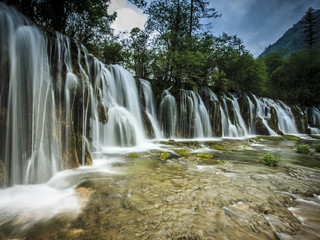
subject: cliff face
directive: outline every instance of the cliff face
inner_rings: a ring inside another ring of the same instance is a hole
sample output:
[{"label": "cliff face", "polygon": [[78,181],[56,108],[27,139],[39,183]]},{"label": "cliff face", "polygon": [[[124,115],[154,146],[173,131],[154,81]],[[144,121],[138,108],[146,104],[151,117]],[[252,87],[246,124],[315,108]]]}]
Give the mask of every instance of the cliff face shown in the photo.
[{"label": "cliff face", "polygon": [[0,184],[38,183],[47,181],[55,172],[68,168],[75,168],[82,164],[91,164],[91,159],[88,142],[90,130],[89,119],[106,123],[108,118],[107,107],[101,101],[102,96],[97,86],[103,65],[87,53],[84,47],[72,40],[58,33],[41,31],[16,11],[0,3],[0,100],[0,173]]}]

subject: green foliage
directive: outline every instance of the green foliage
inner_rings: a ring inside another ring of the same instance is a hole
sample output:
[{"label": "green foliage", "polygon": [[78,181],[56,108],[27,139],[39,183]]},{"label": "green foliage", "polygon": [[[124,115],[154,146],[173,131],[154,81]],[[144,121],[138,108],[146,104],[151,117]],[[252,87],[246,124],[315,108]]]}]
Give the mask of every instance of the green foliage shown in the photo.
[{"label": "green foliage", "polygon": [[262,163],[268,166],[277,166],[279,161],[279,156],[269,153],[268,153],[266,154],[265,154],[261,160]]},{"label": "green foliage", "polygon": [[124,61],[124,57],[125,53],[123,52],[123,48],[121,44],[115,41],[105,41],[102,50],[102,57],[101,57],[103,62],[108,65],[111,64],[119,64]]},{"label": "green foliage", "polygon": [[318,144],[315,146],[315,150],[318,152],[320,152],[320,144]]},{"label": "green foliage", "polygon": [[130,33],[130,38],[123,40],[122,45],[125,46],[125,66],[129,69],[133,70],[136,77],[148,79],[151,74],[150,63],[153,57],[152,52],[149,48],[149,44],[148,39],[149,36],[147,32],[142,30],[138,28],[133,28]]},{"label": "green foliage", "polygon": [[319,104],[320,100],[318,97],[320,93],[320,84],[319,80],[320,74],[320,52],[317,50],[312,48],[308,48],[292,54],[286,58],[282,58],[279,53],[273,53],[266,55],[263,59],[267,67],[267,74],[269,78],[267,86],[269,90],[269,97],[279,98],[294,103],[298,102],[305,105],[315,104]]},{"label": "green foliage", "polygon": [[116,16],[116,13],[108,14],[107,10],[110,2],[110,0],[42,0],[34,1],[28,0],[30,1],[8,1],[6,2],[14,3],[23,13],[28,15],[30,18],[38,24],[46,28],[63,33],[79,41],[87,47],[90,52],[99,54],[99,48],[98,46],[107,35],[111,35],[112,31],[110,27],[111,22],[115,20]]},{"label": "green foliage", "polygon": [[306,154],[310,152],[311,150],[309,145],[305,144],[299,144],[297,147],[297,152]]},{"label": "green foliage", "polygon": [[[260,56],[260,58],[270,53],[275,52],[282,51],[282,56],[287,56],[294,52],[299,51],[303,49],[309,45],[310,47],[310,40],[311,40],[312,46],[319,49],[320,45],[319,36],[317,36],[320,31],[320,20],[319,22],[320,14],[319,10],[313,12],[312,16],[308,15],[309,9],[301,20],[292,26],[289,30],[284,33],[284,35],[273,44],[268,46]],[[316,32],[316,34],[308,34],[311,32]],[[315,18],[317,20],[310,20]],[[311,22],[311,27],[309,26]],[[310,39],[315,39],[313,41]]]},{"label": "green foliage", "polygon": [[299,141],[302,139],[300,137],[292,135],[283,135],[283,137],[287,140]]}]

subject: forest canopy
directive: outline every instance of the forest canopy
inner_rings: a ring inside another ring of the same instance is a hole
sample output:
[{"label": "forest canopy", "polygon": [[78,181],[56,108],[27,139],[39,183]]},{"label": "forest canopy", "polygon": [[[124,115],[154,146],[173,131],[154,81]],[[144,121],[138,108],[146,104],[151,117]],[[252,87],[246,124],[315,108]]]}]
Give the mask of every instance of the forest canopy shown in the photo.
[{"label": "forest canopy", "polygon": [[213,36],[201,19],[207,19],[210,23],[222,15],[219,11],[209,6],[209,0],[153,0],[149,1],[141,0],[129,0],[149,15],[144,29],[133,28],[126,38],[114,35],[110,26],[116,17],[116,13],[111,14],[107,12],[111,0],[5,0],[7,4],[15,5],[20,11],[38,24],[46,28],[61,32],[83,43],[91,53],[107,64],[121,64],[133,73],[135,77],[152,80],[160,89],[171,85],[196,90],[202,86],[207,86],[218,92],[251,92],[261,96],[278,98],[292,103],[311,104],[320,104],[320,56],[319,49],[315,48],[313,43],[318,37],[315,26],[317,19],[313,17],[314,9],[309,8],[303,18],[305,39],[305,48],[288,56],[284,54],[285,49],[277,52],[272,52],[260,58],[254,58],[252,54],[246,50],[242,40],[236,35],[232,36],[225,34],[218,36]]}]

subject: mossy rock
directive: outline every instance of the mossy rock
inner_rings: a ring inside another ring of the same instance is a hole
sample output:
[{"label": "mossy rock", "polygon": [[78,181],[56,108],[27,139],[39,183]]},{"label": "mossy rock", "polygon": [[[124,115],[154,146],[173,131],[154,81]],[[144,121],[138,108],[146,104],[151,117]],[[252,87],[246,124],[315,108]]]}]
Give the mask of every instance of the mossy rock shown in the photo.
[{"label": "mossy rock", "polygon": [[257,137],[253,137],[255,138],[251,138],[250,137],[249,142],[257,142],[261,141],[261,138]]},{"label": "mossy rock", "polygon": [[6,175],[6,174],[5,170],[4,165],[1,159],[0,160],[0,188],[5,186],[7,180]]},{"label": "mossy rock", "polygon": [[213,147],[218,150],[225,151],[227,150],[226,147],[223,146],[219,144],[215,144]]},{"label": "mossy rock", "polygon": [[128,156],[128,157],[133,158],[137,158],[138,156],[138,154],[136,153],[130,153]]},{"label": "mossy rock", "polygon": [[157,152],[161,155],[159,157],[161,161],[162,159],[163,161],[171,157],[171,154],[168,152]]},{"label": "mossy rock", "polygon": [[191,153],[181,149],[176,149],[178,150],[174,150],[176,154],[181,155],[185,157],[188,157],[193,155]]},{"label": "mossy rock", "polygon": [[284,135],[283,137],[287,140],[299,141],[302,140],[300,137],[292,135]]},{"label": "mossy rock", "polygon": [[315,139],[320,139],[320,136],[315,135],[311,135],[309,136]]},{"label": "mossy rock", "polygon": [[283,137],[273,136],[261,136],[258,138],[265,140],[279,141],[283,141],[285,139]]},{"label": "mossy rock", "polygon": [[203,160],[208,160],[213,158],[213,154],[205,153],[199,153],[195,155],[197,156],[197,157],[202,159]]}]

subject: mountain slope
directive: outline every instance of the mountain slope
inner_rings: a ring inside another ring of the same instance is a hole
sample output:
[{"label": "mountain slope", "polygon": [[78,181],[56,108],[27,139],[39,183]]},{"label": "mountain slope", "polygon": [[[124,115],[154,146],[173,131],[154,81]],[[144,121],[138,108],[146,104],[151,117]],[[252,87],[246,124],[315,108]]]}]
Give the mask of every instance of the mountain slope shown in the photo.
[{"label": "mountain slope", "polygon": [[[301,19],[288,30],[284,33],[284,35],[273,44],[268,46],[261,54],[259,57],[263,57],[265,55],[269,53],[274,52],[281,50],[286,50],[285,55],[288,55],[293,52],[300,50],[306,46],[305,40],[305,36],[304,32],[302,19]],[[317,33],[317,38],[315,43],[315,47],[320,48],[320,10],[318,10],[314,13],[317,18],[316,27],[315,25],[315,30]]]}]

